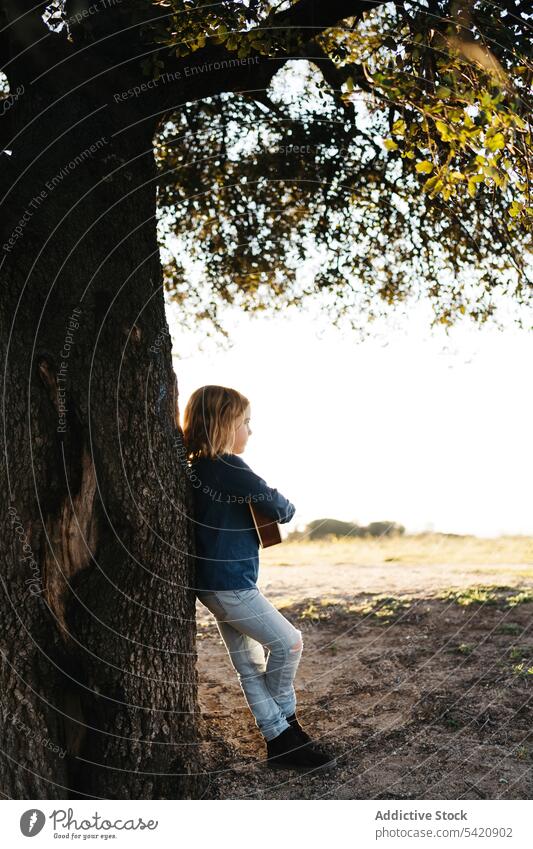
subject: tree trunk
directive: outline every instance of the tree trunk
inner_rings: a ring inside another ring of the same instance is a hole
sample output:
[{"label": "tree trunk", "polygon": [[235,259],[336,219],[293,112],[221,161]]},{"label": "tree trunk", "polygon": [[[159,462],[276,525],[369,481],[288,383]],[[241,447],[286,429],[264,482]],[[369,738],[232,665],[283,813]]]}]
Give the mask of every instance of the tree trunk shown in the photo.
[{"label": "tree trunk", "polygon": [[156,233],[156,192],[153,138],[158,119],[142,120],[104,100],[89,86],[66,102],[30,85],[4,116],[2,143],[12,154],[0,154],[2,207],[1,243],[3,294],[0,318],[3,373],[1,512],[4,528],[0,541],[2,570],[1,665],[1,794],[11,798],[195,798],[203,788],[197,765],[197,703],[195,601],[190,578],[191,525],[189,484],[178,456],[177,385],[173,370]]}]

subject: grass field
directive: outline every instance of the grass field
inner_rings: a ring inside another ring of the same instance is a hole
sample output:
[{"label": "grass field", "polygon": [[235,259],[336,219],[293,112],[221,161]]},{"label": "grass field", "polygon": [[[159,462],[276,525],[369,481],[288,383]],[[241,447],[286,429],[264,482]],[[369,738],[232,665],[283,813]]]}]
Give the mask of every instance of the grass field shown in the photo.
[{"label": "grass field", "polygon": [[504,536],[496,538],[482,538],[474,536],[460,536],[432,533],[422,533],[392,537],[340,539],[331,537],[320,541],[285,541],[280,545],[264,549],[260,555],[264,563],[293,565],[302,561],[313,562],[318,558],[333,565],[361,563],[368,565],[380,565],[388,563],[437,564],[462,564],[473,565],[522,564],[531,568],[524,570],[524,577],[533,577],[533,536]]},{"label": "grass field", "polygon": [[299,774],[286,770],[271,776],[264,762],[264,747],[211,614],[197,602],[200,697],[206,770],[213,773],[212,798],[347,799],[531,799],[533,791],[533,744],[531,726],[533,670],[533,537],[507,536],[492,539],[427,533],[384,538],[287,541],[260,551],[259,587],[276,607],[303,632],[304,651],[296,682],[299,716],[313,737],[331,748],[338,757],[338,767],[327,775]]}]

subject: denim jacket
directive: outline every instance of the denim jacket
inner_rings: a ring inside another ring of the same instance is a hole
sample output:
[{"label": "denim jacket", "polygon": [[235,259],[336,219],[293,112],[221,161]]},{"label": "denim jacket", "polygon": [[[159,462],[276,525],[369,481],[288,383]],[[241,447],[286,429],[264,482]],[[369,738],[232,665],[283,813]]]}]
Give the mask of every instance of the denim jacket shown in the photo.
[{"label": "denim jacket", "polygon": [[210,591],[243,589],[254,587],[257,581],[259,565],[259,541],[249,507],[250,502],[254,504],[265,514],[280,523],[289,522],[293,517],[296,509],[293,504],[254,472],[238,454],[224,453],[213,459],[205,457],[192,461],[188,475],[193,488],[196,554],[193,558],[195,569],[194,588],[197,593]]}]

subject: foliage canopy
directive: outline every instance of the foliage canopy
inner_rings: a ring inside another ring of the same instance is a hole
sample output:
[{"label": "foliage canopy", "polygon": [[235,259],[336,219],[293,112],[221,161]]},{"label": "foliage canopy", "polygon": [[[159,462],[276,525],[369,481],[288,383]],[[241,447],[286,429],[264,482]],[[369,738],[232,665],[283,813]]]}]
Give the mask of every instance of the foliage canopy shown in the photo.
[{"label": "foliage canopy", "polygon": [[520,323],[532,301],[531,242],[533,229],[531,103],[533,72],[531,57],[531,12],[525,0],[505,0],[497,5],[483,0],[401,0],[384,4],[378,0],[282,1],[247,0],[213,3],[202,0],[106,0],[105,12],[82,17],[86,2],[50,3],[44,17],[59,39],[77,47],[90,44],[110,63],[126,56],[142,79],[160,80],[149,95],[163,115],[156,141],[161,234],[167,290],[187,314],[218,323],[219,305],[237,304],[244,310],[278,310],[314,297],[335,321],[347,315],[355,326],[411,298],[424,298],[432,304],[435,322],[450,325],[463,315],[483,323],[505,298],[521,305]]}]

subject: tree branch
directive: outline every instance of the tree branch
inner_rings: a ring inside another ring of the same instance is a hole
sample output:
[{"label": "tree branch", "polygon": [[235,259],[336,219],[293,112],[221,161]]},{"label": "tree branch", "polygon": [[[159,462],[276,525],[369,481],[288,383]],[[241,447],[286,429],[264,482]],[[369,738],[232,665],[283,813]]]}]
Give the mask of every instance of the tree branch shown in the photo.
[{"label": "tree branch", "polygon": [[384,0],[330,0],[318,3],[317,0],[299,0],[299,2],[293,5],[290,9],[276,14],[270,18],[270,27],[281,23],[288,28],[309,32],[314,30],[316,34],[349,17],[359,18],[370,9],[384,4]]},{"label": "tree branch", "polygon": [[[238,60],[237,55],[220,46],[211,45],[182,58],[164,56],[165,72],[173,82],[166,83],[160,93],[160,108],[171,108],[176,105],[176,97],[189,100],[199,99],[227,92],[244,92],[265,90],[278,70],[291,58],[321,57],[320,69],[339,82],[340,76],[333,63],[319,49],[313,40],[316,35],[349,17],[360,17],[371,8],[382,6],[385,0],[332,0],[326,3],[315,0],[299,0],[290,9],[270,15],[256,31],[264,32],[273,31],[281,39],[290,44],[300,40],[300,47],[293,52],[288,51],[269,57],[254,54],[246,60]],[[330,68],[325,70],[327,59]]]},{"label": "tree branch", "polygon": [[382,5],[385,0],[301,0],[285,11],[271,13],[255,31],[274,33],[276,45],[271,56],[253,54],[245,61],[221,45],[211,44],[185,57],[176,57],[173,49],[162,48],[158,43],[141,42],[140,27],[169,19],[169,6],[152,5],[147,9],[125,0],[116,5],[105,4],[97,14],[82,15],[96,4],[87,0],[68,0],[65,8],[74,42],[67,40],[65,33],[53,33],[41,18],[46,2],[33,9],[31,0],[3,0],[4,29],[0,37],[6,60],[4,70],[11,82],[29,80],[43,74],[43,83],[59,92],[68,83],[69,87],[90,77],[104,79],[106,91],[117,94],[117,88],[130,91],[151,81],[141,71],[141,61],[151,56],[165,59],[164,73],[146,97],[130,97],[129,107],[145,115],[175,108],[177,104],[228,92],[264,92],[276,72],[291,58],[306,58],[311,55],[320,60],[320,68],[331,85],[334,77],[340,86],[340,72],[312,40],[316,35],[347,17],[359,17],[370,8]]}]

